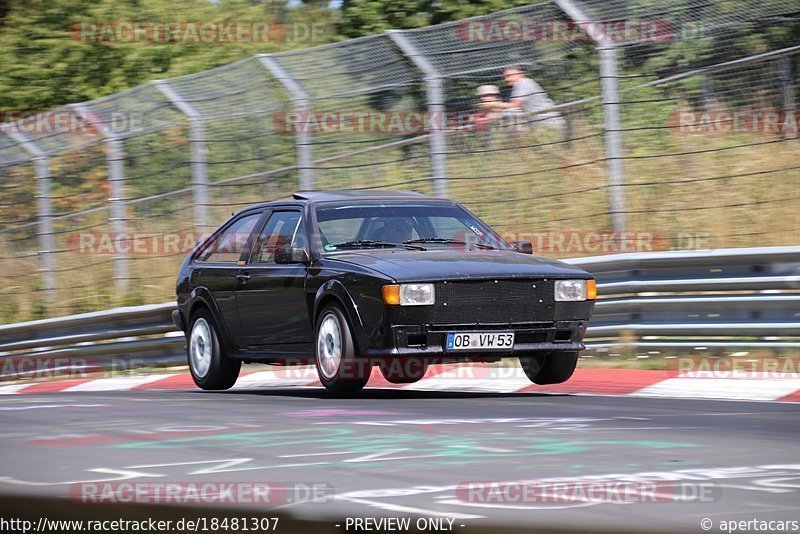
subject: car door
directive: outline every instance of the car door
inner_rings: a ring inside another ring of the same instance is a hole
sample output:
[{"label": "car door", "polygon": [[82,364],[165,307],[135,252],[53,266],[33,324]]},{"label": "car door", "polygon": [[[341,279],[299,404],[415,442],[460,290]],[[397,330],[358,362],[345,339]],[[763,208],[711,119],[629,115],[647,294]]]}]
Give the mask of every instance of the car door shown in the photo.
[{"label": "car door", "polygon": [[205,288],[210,294],[230,335],[235,339],[241,335],[241,329],[234,291],[238,283],[237,276],[240,269],[239,261],[249,253],[253,233],[258,227],[263,214],[263,209],[245,213],[231,221],[195,254],[193,274],[190,279],[190,289]]},{"label": "car door", "polygon": [[275,249],[284,247],[308,248],[301,210],[285,208],[272,210],[257,239],[247,263],[239,271],[239,280],[235,292],[243,336],[242,345],[256,349],[284,347],[287,351],[295,348],[302,350],[301,344],[312,342],[312,333],[305,290],[307,266],[302,264],[275,264]]}]

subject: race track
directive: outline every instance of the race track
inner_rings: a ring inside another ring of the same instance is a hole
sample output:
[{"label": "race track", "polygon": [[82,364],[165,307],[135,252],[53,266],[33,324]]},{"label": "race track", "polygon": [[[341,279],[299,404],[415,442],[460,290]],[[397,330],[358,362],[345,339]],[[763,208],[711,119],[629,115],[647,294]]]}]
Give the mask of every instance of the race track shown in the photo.
[{"label": "race track", "polygon": [[[485,524],[542,525],[651,531],[701,532],[700,521],[706,517],[716,524],[723,520],[800,520],[800,463],[797,458],[800,412],[795,404],[780,403],[518,393],[504,394],[371,389],[349,396],[331,394],[320,388],[265,388],[214,393],[192,390],[113,392],[69,392],[3,396],[0,400],[3,459],[0,475],[0,493],[76,496],[77,483],[89,481],[232,482],[254,481],[290,487],[296,484],[324,489],[324,502],[308,502],[289,492],[276,505],[289,513],[339,522],[345,517],[416,516],[452,518],[457,527]],[[533,481],[556,478],[584,487],[592,478],[606,480],[643,480],[658,483],[656,502],[633,499],[614,503],[612,498],[580,499],[572,491],[569,498],[487,500],[491,493],[465,493],[466,483]]]}]

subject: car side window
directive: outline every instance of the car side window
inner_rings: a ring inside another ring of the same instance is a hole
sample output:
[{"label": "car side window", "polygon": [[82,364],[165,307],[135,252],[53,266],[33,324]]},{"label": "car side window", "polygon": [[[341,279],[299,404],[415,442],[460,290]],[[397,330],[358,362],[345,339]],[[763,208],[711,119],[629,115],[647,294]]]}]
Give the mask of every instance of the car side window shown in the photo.
[{"label": "car side window", "polygon": [[255,264],[275,264],[275,251],[280,248],[292,247],[305,248],[306,244],[305,236],[301,223],[301,213],[297,211],[277,211],[272,214],[258,237],[250,263]]},{"label": "car side window", "polygon": [[250,237],[262,213],[257,212],[242,217],[234,222],[212,240],[196,257],[196,261],[219,263],[235,263],[239,261],[242,252],[248,250],[251,243]]}]

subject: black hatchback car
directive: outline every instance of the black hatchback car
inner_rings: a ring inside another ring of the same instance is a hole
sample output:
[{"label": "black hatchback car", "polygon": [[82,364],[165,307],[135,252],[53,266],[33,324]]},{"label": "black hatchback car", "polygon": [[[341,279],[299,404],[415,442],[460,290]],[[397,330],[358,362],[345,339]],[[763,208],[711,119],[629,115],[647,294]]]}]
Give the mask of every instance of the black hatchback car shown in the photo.
[{"label": "black hatchback car", "polygon": [[177,282],[177,308],[172,319],[186,334],[189,365],[195,383],[202,389],[227,389],[236,382],[242,361],[283,365],[315,363],[321,383],[330,390],[356,390],[364,387],[375,364],[392,383],[409,383],[421,379],[430,363],[465,360],[493,362],[505,357],[518,357],[527,376],[539,385],[566,381],[573,373],[596,296],[595,282],[590,274],[574,266],[532,255],[530,242],[507,243],[483,221],[455,202],[408,192],[380,191],[322,191],[296,193],[291,200],[259,204],[238,212],[192,252],[181,268]]}]

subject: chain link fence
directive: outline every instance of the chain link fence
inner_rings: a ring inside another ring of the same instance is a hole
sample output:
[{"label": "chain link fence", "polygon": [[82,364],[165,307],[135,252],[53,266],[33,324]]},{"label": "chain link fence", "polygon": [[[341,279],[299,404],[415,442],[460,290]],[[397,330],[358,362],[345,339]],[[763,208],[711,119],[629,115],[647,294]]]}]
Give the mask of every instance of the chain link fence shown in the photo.
[{"label": "chain link fence", "polygon": [[[264,54],[198,74],[150,83],[121,93],[0,126],[0,319],[5,322],[166,300],[173,295],[175,270],[193,244],[237,209],[256,202],[285,197],[299,188],[398,188],[448,196],[463,203],[511,239],[530,239],[538,252],[559,258],[632,251],[799,244],[800,168],[797,111],[800,70],[800,7],[795,0],[680,1],[665,5],[645,0],[553,0],[453,23],[367,37],[279,54]],[[477,86],[495,85],[501,101],[510,101],[512,88],[502,77],[507,68],[520,68],[536,85],[535,110],[490,112],[478,108]]]}]

